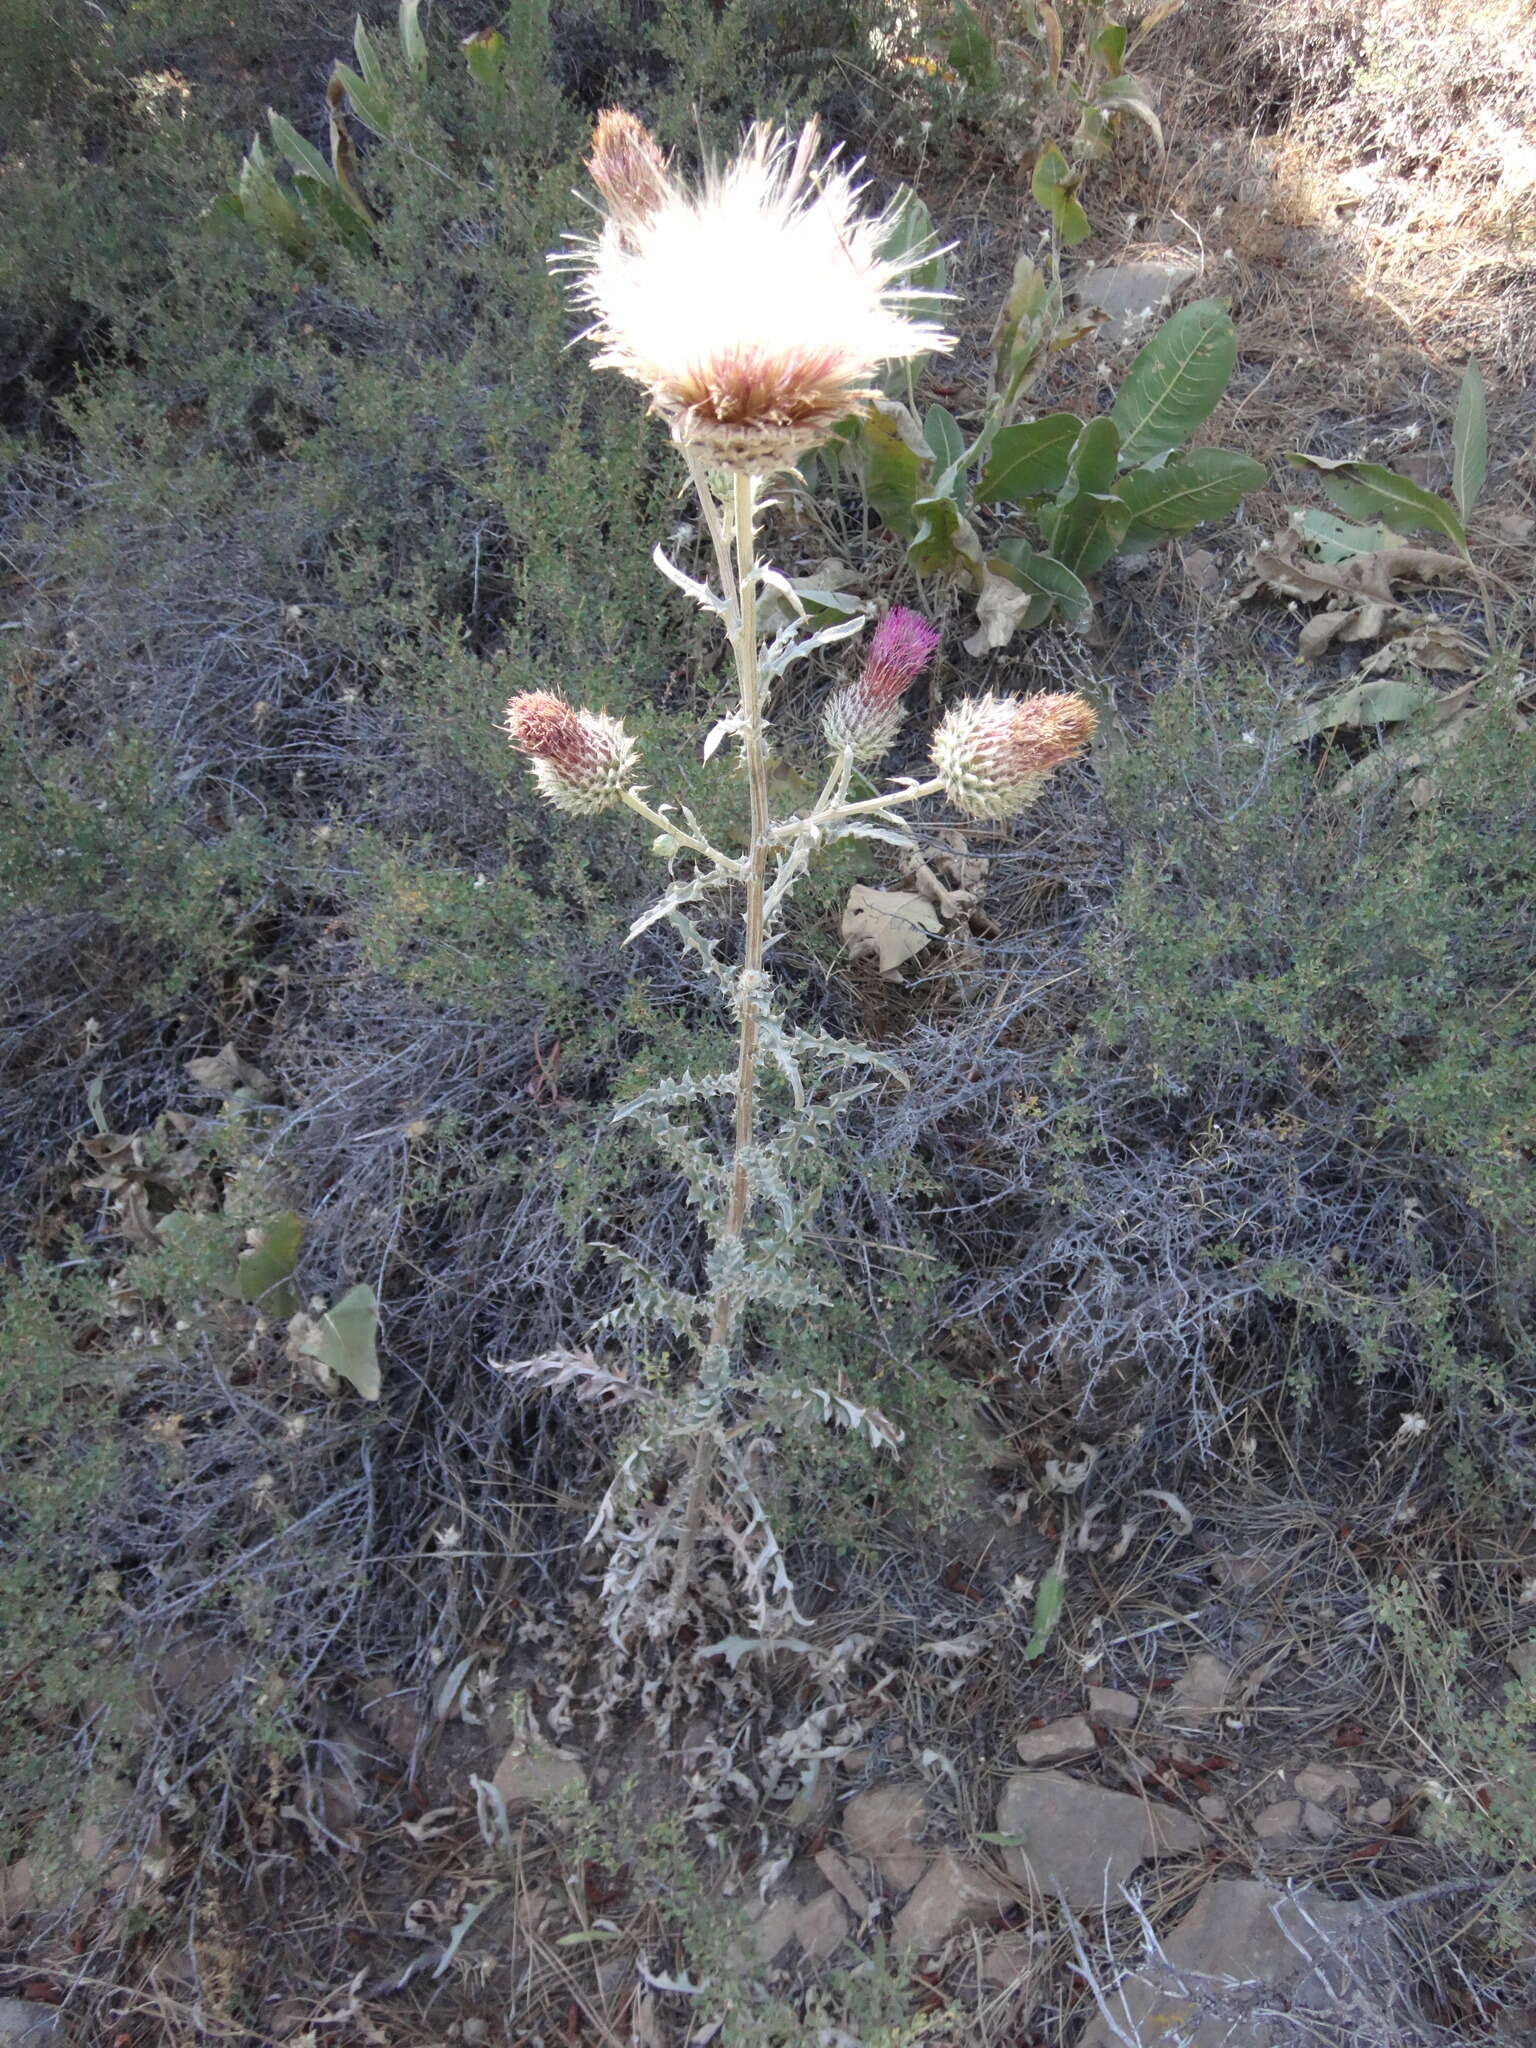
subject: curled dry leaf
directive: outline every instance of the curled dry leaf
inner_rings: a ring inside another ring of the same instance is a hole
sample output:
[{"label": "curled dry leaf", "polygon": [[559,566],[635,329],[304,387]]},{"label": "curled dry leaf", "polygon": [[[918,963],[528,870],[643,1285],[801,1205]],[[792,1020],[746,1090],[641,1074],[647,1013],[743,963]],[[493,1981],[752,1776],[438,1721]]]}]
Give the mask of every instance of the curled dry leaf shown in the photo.
[{"label": "curled dry leaf", "polygon": [[590,1351],[556,1350],[529,1359],[507,1362],[487,1360],[493,1370],[528,1387],[547,1392],[570,1389],[582,1404],[612,1408],[632,1400],[639,1390],[634,1383],[599,1367]]},{"label": "curled dry leaf", "polygon": [[1374,547],[1338,561],[1326,561],[1304,552],[1308,534],[1292,529],[1251,555],[1248,580],[1238,592],[1240,600],[1267,593],[1327,607],[1303,627],[1298,650],[1303,659],[1315,659],[1337,640],[1360,641],[1379,637],[1405,615],[1397,589],[1399,581],[1433,582],[1469,567],[1462,558],[1437,550],[1400,544]]},{"label": "curled dry leaf", "polygon": [[873,961],[882,976],[894,977],[902,965],[922,952],[943,931],[942,919],[932,903],[914,891],[886,891],[859,884],[851,887],[842,918],[841,935],[854,961]]},{"label": "curled dry leaf", "polygon": [[188,1077],[199,1089],[231,1099],[242,1099],[263,1103],[271,1101],[274,1096],[273,1083],[263,1072],[240,1055],[232,1043],[226,1043],[216,1055],[194,1059],[186,1063],[185,1071]]}]

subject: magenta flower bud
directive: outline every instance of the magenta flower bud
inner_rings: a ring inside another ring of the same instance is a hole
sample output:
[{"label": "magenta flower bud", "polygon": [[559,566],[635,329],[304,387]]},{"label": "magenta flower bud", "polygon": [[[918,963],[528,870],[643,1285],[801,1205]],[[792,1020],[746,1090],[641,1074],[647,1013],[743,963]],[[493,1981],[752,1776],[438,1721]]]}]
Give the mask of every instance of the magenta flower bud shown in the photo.
[{"label": "magenta flower bud", "polygon": [[608,808],[617,800],[634,769],[637,749],[620,722],[603,714],[571,707],[558,697],[546,692],[524,692],[513,698],[507,708],[506,726],[512,745],[530,758],[534,779],[541,793],[555,808],[574,814],[593,814]]},{"label": "magenta flower bud", "polygon": [[856,765],[869,765],[885,753],[893,743],[904,717],[903,693],[925,670],[939,643],[939,632],[913,611],[895,608],[881,620],[872,637],[860,676],[833,694],[824,712],[824,733],[834,753],[849,750]]},{"label": "magenta flower bud", "polygon": [[1024,698],[990,696],[962,701],[950,710],[933,738],[932,759],[950,801],[964,814],[983,819],[1003,819],[1020,813],[1035,801],[1052,771],[1084,752],[1097,726],[1097,716],[1089,704],[1076,693],[1047,693]]}]

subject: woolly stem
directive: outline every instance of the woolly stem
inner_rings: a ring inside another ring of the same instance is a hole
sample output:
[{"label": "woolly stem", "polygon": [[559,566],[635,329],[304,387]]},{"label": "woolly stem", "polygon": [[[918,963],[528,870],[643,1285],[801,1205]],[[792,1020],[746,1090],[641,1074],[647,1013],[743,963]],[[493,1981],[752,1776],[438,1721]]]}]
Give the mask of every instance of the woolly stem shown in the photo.
[{"label": "woolly stem", "polygon": [[[772,837],[762,685],[758,659],[755,533],[757,478],[740,472],[734,478],[733,528],[734,560],[729,575],[726,539],[707,480],[694,468],[702,509],[714,539],[727,592],[735,585],[730,619],[742,714],[742,749],[747,772],[750,812],[742,966],[738,978],[738,1047],[734,1143],[728,1207],[716,1246],[716,1253],[742,1242],[750,1208],[749,1158],[755,1138],[759,1008],[762,1001],[765,942],[765,881]],[[675,1623],[687,1593],[719,1440],[719,1407],[702,1424],[688,1478],[683,1520],[668,1602],[668,1618]],[[727,1356],[736,1331],[737,1300],[731,1274],[740,1262],[724,1260],[711,1302],[704,1364]]]}]

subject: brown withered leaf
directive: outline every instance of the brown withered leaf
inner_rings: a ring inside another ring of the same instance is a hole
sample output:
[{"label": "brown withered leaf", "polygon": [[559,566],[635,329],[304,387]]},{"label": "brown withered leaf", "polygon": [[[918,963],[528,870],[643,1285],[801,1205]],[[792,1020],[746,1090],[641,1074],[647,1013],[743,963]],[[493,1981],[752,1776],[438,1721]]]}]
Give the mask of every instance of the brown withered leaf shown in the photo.
[{"label": "brown withered leaf", "polygon": [[935,905],[913,890],[886,891],[859,884],[851,887],[842,918],[841,935],[853,960],[873,962],[883,976],[893,976],[905,962],[922,952],[944,929]]},{"label": "brown withered leaf", "polygon": [[1238,592],[1243,599],[1265,592],[1343,610],[1372,605],[1397,609],[1401,603],[1395,586],[1402,580],[1430,583],[1455,573],[1467,573],[1468,565],[1461,557],[1428,548],[1405,545],[1371,550],[1337,563],[1324,563],[1304,551],[1304,536],[1292,528],[1252,554],[1248,580]]},{"label": "brown withered leaf", "polygon": [[263,1072],[241,1056],[232,1043],[226,1043],[217,1054],[187,1061],[185,1069],[189,1079],[199,1088],[227,1098],[245,1097],[256,1102],[267,1102],[273,1099],[273,1084]]}]

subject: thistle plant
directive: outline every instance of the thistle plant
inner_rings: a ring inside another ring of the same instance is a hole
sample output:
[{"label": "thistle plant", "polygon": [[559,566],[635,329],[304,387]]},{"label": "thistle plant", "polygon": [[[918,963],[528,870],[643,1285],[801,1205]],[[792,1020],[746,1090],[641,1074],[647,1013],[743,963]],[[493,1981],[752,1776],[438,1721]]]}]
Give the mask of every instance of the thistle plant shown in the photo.
[{"label": "thistle plant", "polygon": [[[628,809],[648,824],[672,870],[670,885],[630,934],[667,919],[704,963],[736,1021],[736,1063],[718,1076],[673,1075],[619,1112],[643,1119],[686,1175],[711,1239],[703,1289],[692,1299],[638,1275],[631,1323],[664,1321],[693,1356],[683,1392],[661,1405],[621,1470],[636,1501],[643,1464],[654,1501],[659,1463],[672,1468],[648,1554],[671,1550],[665,1590],[644,1619],[653,1635],[670,1630],[687,1594],[716,1478],[744,1511],[758,1551],[738,1536],[763,1613],[772,1590],[793,1597],[727,1417],[751,1390],[740,1359],[743,1319],[753,1300],[789,1306],[810,1299],[796,1247],[808,1220],[803,1185],[826,1170],[827,1140],[842,1112],[877,1081],[845,1081],[850,1069],[890,1064],[862,1048],[795,1027],[779,1012],[765,961],[791,892],[819,850],[850,834],[909,843],[902,812],[939,797],[970,818],[1010,818],[1032,802],[1053,770],[1084,751],[1096,721],[1079,696],[984,697],[954,706],[933,737],[931,778],[902,778],[876,795],[852,795],[855,773],[872,768],[898,736],[906,692],[932,659],[939,635],[911,611],[892,609],[876,625],[860,671],[831,695],[822,720],[829,758],[821,794],[801,814],[776,819],[769,801],[771,695],[791,664],[864,629],[860,616],[815,631],[801,613],[764,645],[758,604],[767,586],[798,607],[790,584],[758,558],[759,521],[767,482],[875,400],[879,370],[953,345],[914,305],[933,301],[903,281],[925,252],[890,257],[890,219],[864,208],[857,175],[820,150],[814,123],[795,138],[758,126],[734,160],[685,185],[640,122],[616,109],[599,117],[588,167],[604,205],[601,229],[551,259],[571,271],[597,367],[616,369],[643,387],[682,455],[711,541],[719,588],[692,579],[655,550],[657,566],[720,623],[732,650],[738,698],[703,743],[706,761],[729,739],[739,745],[751,815],[744,849],[716,848],[686,806],[647,802],[636,745],[616,720],[542,692],[521,694],[508,706],[507,731],[547,802],[569,813]],[[717,1150],[673,1120],[678,1108],[723,1098],[735,1108],[729,1141]],[[739,949],[727,956],[686,912],[713,894],[740,911]],[[765,1116],[762,1079],[769,1068],[785,1082],[791,1107]],[[636,1589],[632,1570],[609,1578],[610,1594]],[[881,1418],[855,1408],[853,1415],[880,1441]],[[617,1517],[613,1488],[594,1529]],[[528,1361],[527,1377],[548,1379],[547,1361]]]}]

